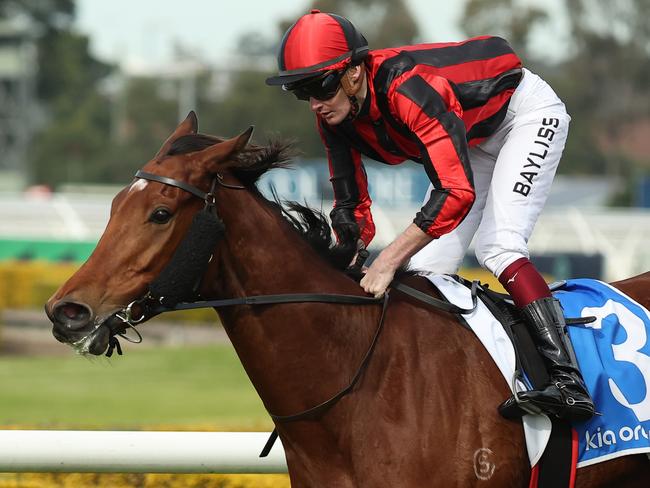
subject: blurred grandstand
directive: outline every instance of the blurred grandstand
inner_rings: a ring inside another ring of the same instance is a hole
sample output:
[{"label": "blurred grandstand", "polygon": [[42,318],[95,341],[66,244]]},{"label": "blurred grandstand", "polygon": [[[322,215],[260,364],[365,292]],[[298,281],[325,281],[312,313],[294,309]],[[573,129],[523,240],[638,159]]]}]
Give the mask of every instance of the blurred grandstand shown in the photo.
[{"label": "blurred grandstand", "polygon": [[[650,212],[646,209],[621,209],[605,208],[605,203],[617,187],[614,181],[598,178],[577,178],[558,176],[548,203],[531,239],[530,248],[534,258],[548,275],[558,279],[580,276],[616,280],[650,270],[650,249],[643,238],[650,228]],[[0,193],[0,259],[38,260],[80,262],[89,255],[107,222],[112,198],[119,187],[86,186],[82,187],[64,187],[56,194],[34,189],[25,193]],[[371,194],[374,198],[373,213],[377,226],[377,238],[372,242],[375,250],[387,245],[415,215],[427,185],[420,168],[413,164],[398,172],[369,162],[368,173]],[[305,202],[328,213],[331,206],[331,190],[324,161],[303,161],[292,170],[279,170],[266,175],[260,186],[268,196],[273,185],[282,198]],[[475,266],[474,258],[469,254],[466,265]]]}]

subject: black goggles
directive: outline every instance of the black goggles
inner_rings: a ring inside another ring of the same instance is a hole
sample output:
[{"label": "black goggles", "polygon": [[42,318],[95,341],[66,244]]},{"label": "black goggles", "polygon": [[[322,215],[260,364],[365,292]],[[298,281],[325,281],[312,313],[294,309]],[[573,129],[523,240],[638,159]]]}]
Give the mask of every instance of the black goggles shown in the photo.
[{"label": "black goggles", "polygon": [[311,98],[321,101],[329,100],[336,95],[340,87],[340,81],[344,72],[333,70],[324,73],[314,78],[304,81],[283,85],[283,89],[291,92],[300,100],[307,101]]}]

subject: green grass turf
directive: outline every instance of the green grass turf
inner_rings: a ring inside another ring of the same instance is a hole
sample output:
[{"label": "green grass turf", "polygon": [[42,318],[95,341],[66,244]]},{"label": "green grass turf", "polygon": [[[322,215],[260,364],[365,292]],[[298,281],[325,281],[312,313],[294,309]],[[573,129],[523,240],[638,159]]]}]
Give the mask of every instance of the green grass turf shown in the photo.
[{"label": "green grass turf", "polygon": [[35,427],[88,428],[109,429],[152,428],[159,426],[172,426],[178,428],[197,426],[212,426],[225,430],[269,430],[272,424],[232,348],[228,345],[185,348],[157,348],[145,349],[129,348],[125,355],[91,360],[74,354],[64,357],[38,357],[24,358],[0,357],[0,427],[11,425]]}]

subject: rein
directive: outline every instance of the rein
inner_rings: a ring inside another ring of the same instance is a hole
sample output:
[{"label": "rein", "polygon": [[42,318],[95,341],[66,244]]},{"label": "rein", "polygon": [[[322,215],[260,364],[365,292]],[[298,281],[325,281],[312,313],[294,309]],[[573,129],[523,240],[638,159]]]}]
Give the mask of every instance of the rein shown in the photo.
[{"label": "rein", "polygon": [[[111,357],[114,349],[121,355],[122,351],[116,335],[132,342],[141,342],[142,338],[135,326],[160,313],[171,311],[204,308],[218,308],[244,305],[248,306],[295,303],[324,303],[358,305],[366,305],[383,304],[378,324],[368,349],[348,385],[330,398],[319,404],[294,414],[286,415],[279,415],[268,412],[273,421],[283,423],[315,418],[323,414],[343,397],[350,393],[358,382],[368,365],[374,351],[384,324],[390,296],[388,291],[380,298],[341,294],[284,294],[262,295],[212,300],[175,303],[167,303],[164,296],[155,296],[150,290],[145,296],[132,302],[114,314],[119,321],[118,325],[108,325],[110,332],[109,346],[105,356]],[[241,190],[246,187],[224,183],[222,174],[216,174],[210,192],[205,192],[196,187],[185,182],[139,170],[134,177],[157,182],[182,189],[201,199],[206,203],[204,209],[214,213],[214,217],[223,225],[216,212],[216,199],[215,192],[217,185],[225,188]],[[445,301],[430,296],[402,283],[393,282],[390,287],[437,308],[451,313],[466,314],[474,310],[477,302],[476,282],[472,284],[473,307],[469,309],[464,309]],[[274,429],[259,457],[267,456],[278,436],[277,429]],[[128,328],[132,328],[138,336],[139,340],[133,340],[124,335]]]}]

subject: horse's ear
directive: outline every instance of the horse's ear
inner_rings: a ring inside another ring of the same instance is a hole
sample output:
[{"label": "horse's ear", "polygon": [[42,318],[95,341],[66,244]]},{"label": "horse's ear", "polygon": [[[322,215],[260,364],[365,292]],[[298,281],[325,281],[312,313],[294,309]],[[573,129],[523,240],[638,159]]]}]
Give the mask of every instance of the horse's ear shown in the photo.
[{"label": "horse's ear", "polygon": [[215,163],[220,163],[227,160],[244,149],[250,140],[254,127],[250,126],[247,130],[240,135],[209,147],[200,152],[198,155],[199,160],[204,164]]},{"label": "horse's ear", "polygon": [[166,154],[175,140],[182,136],[192,134],[196,134],[198,130],[198,119],[194,111],[190,111],[187,116],[177,127],[174,131],[163,144],[156,155],[154,159],[160,158]]}]

